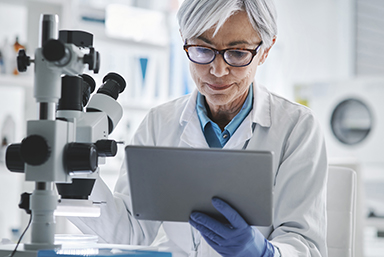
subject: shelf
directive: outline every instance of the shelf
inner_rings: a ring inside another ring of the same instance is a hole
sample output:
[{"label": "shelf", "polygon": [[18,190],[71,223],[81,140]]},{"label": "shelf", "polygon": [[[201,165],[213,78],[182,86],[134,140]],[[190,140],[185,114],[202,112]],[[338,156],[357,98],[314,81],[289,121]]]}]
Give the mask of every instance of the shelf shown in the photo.
[{"label": "shelf", "polygon": [[[0,3],[15,4],[25,5],[29,2],[33,2],[48,3],[55,4],[64,5],[64,2],[61,0],[32,0],[34,1],[28,0],[0,0]],[[69,4],[68,2],[67,4]]]},{"label": "shelf", "polygon": [[0,87],[5,86],[15,86],[22,87],[26,88],[33,87],[33,85],[34,79],[32,75],[28,75],[24,74],[15,76],[13,75],[6,75],[0,74]]},{"label": "shelf", "polygon": [[169,49],[169,45],[165,46],[152,44],[147,42],[143,42],[135,41],[131,39],[118,38],[110,36],[106,33],[105,25],[100,23],[88,21],[84,21],[80,20],[82,21],[78,21],[77,26],[78,30],[85,31],[93,34],[94,38],[94,46],[100,41],[114,45],[118,45],[126,47],[131,47],[139,49],[146,49],[150,48],[153,51],[165,51]]},{"label": "shelf", "polygon": [[384,218],[382,217],[367,217],[365,221],[365,225],[368,226],[375,227],[380,230],[384,230]]}]

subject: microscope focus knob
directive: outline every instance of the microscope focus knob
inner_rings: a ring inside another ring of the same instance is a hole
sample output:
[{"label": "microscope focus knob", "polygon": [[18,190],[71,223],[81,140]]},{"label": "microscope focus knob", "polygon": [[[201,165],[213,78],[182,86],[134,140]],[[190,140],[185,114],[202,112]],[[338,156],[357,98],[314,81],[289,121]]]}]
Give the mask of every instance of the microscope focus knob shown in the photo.
[{"label": "microscope focus knob", "polygon": [[65,46],[61,41],[53,39],[50,39],[44,43],[42,51],[44,57],[49,61],[59,61],[64,58],[66,54],[65,50]]},{"label": "microscope focus knob", "polygon": [[24,161],[26,163],[30,165],[36,166],[41,165],[47,161],[49,157],[51,152],[46,140],[42,136],[38,135],[31,135],[26,138],[22,140],[21,145],[20,151],[21,157]]},{"label": "microscope focus knob", "polygon": [[13,172],[18,172],[23,173],[24,171],[24,162],[21,157],[20,152],[21,144],[12,144],[8,146],[6,152],[6,165],[8,169],[9,170]]},{"label": "microscope focus knob", "polygon": [[90,48],[90,53],[83,56],[83,62],[88,64],[89,68],[89,70],[93,70],[96,75],[99,71],[100,67],[100,56],[98,52],[97,53],[93,47]]},{"label": "microscope focus knob", "polygon": [[113,140],[109,140],[105,139],[106,140],[98,140],[95,144],[97,149],[98,155],[98,156],[103,157],[112,157],[116,155],[117,153],[117,142]]},{"label": "microscope focus knob", "polygon": [[27,68],[31,63],[30,57],[26,55],[25,49],[20,49],[18,53],[17,60],[17,67],[19,72],[24,72],[28,69]]},{"label": "microscope focus knob", "polygon": [[94,144],[84,143],[68,143],[65,152],[65,159],[64,164],[65,162],[67,172],[72,173],[91,173],[97,170],[98,164],[98,156],[96,147]]}]

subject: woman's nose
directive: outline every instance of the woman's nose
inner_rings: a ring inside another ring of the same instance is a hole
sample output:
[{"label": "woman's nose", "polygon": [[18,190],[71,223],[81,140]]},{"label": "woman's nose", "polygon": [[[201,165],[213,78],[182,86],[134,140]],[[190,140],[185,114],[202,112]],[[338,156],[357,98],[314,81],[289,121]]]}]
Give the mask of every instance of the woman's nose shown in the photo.
[{"label": "woman's nose", "polygon": [[221,77],[227,75],[229,72],[229,66],[224,60],[222,55],[221,54],[217,54],[215,59],[214,60],[210,65],[210,73],[215,76],[217,77]]}]

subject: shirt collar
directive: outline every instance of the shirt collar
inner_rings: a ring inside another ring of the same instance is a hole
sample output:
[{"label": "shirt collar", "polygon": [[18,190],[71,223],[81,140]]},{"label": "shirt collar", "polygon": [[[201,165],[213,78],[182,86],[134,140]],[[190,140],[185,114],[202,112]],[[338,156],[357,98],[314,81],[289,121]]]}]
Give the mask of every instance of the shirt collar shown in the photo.
[{"label": "shirt collar", "polygon": [[[249,88],[249,91],[246,99],[240,111],[229,123],[224,129],[224,131],[228,131],[231,137],[233,134],[247,115],[248,115],[252,108],[253,94],[253,88],[252,84]],[[205,97],[199,93],[197,95],[196,107],[202,129],[205,130],[205,126],[210,122],[213,122],[208,116],[206,105]]]},{"label": "shirt collar", "polygon": [[253,105],[252,107],[253,99],[253,86],[251,83],[247,97],[240,111],[230,122],[225,128],[230,133],[231,137],[233,134],[243,121],[247,115],[251,112]]},{"label": "shirt collar", "polygon": [[205,127],[207,123],[211,122],[211,120],[208,116],[207,109],[205,105],[205,97],[199,92],[197,93],[196,106],[197,114],[199,118],[202,129],[204,130]]}]

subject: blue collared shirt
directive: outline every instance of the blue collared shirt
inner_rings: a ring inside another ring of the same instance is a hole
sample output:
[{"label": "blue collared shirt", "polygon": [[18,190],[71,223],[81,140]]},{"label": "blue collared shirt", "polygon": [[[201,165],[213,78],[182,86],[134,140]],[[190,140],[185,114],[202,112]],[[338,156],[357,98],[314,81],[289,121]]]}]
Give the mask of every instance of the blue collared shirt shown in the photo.
[{"label": "blue collared shirt", "polygon": [[205,97],[198,92],[197,98],[196,107],[197,112],[204,135],[208,144],[212,148],[223,148],[230,138],[235,132],[242,122],[252,109],[253,103],[253,88],[252,83],[249,89],[248,95],[240,111],[230,122],[224,129],[224,131],[221,131],[220,127],[208,117],[208,114],[205,103]]}]

